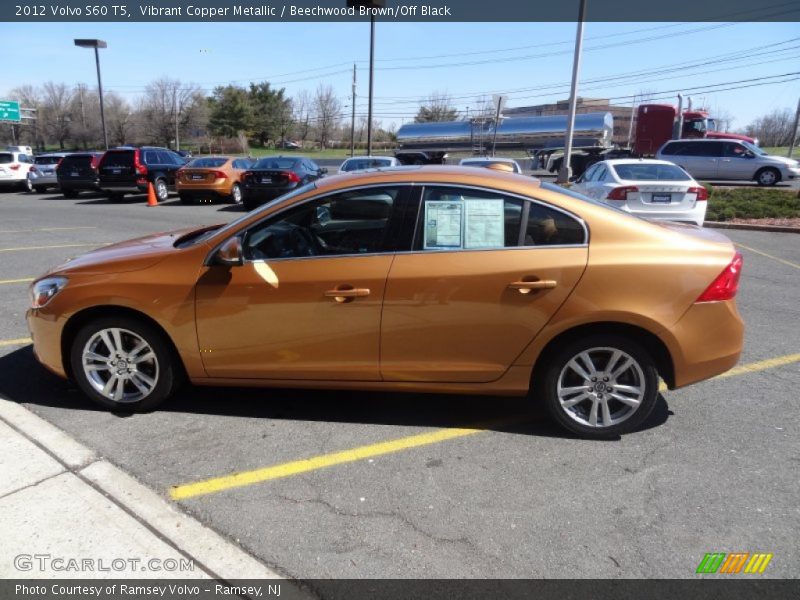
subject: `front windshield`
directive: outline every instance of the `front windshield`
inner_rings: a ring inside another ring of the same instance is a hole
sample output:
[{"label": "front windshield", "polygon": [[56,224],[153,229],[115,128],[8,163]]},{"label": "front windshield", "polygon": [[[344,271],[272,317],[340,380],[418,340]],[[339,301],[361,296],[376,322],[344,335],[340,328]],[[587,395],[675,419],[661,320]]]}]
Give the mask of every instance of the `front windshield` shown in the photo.
[{"label": "front windshield", "polygon": [[757,146],[749,142],[742,140],[741,143],[749,150],[755,154],[763,156],[769,154]]},{"label": "front windshield", "polygon": [[211,230],[202,234],[196,238],[190,240],[187,246],[194,245],[201,242],[218,233],[226,233],[236,229],[242,222],[251,217],[254,212],[263,212],[278,203],[286,200],[306,193],[316,188],[316,184],[311,182],[277,198],[265,204],[251,212],[246,213],[219,229]]},{"label": "front windshield", "polygon": [[705,133],[707,129],[706,122],[704,119],[700,120],[688,121],[686,124],[686,129],[695,131],[701,133]]}]

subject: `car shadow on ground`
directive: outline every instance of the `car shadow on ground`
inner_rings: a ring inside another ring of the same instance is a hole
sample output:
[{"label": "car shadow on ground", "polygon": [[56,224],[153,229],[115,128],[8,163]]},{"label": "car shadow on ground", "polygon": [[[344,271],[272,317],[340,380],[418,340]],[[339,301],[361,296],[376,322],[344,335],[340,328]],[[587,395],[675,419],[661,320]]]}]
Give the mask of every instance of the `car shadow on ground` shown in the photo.
[{"label": "car shadow on ground", "polygon": [[[474,428],[544,437],[573,438],[548,419],[543,409],[535,400],[492,396],[432,394],[262,388],[201,387],[187,384],[170,400],[158,408],[158,412],[169,412],[282,420],[447,428]],[[103,411],[80,392],[72,383],[61,379],[40,366],[33,355],[31,345],[0,357],[0,395],[17,403],[67,410]],[[663,425],[672,414],[663,395],[659,394],[655,409],[638,432]],[[116,416],[126,418],[132,415],[128,412],[117,412]]]}]

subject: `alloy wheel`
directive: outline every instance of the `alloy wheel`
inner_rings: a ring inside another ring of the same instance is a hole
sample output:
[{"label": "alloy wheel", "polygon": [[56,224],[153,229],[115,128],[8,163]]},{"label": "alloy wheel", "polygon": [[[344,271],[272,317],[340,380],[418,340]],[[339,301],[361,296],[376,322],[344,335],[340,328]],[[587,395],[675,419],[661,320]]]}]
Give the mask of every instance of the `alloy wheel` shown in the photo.
[{"label": "alloy wheel", "polygon": [[596,347],[582,351],[571,358],[560,372],[557,384],[557,396],[561,409],[570,419],[584,426],[600,429],[617,425],[627,420],[635,414],[644,400],[646,391],[646,380],[641,366],[631,355],[619,349],[610,347]]},{"label": "alloy wheel", "polygon": [[115,328],[100,329],[89,338],[82,351],[81,360],[85,378],[95,390],[110,400],[120,403],[138,402],[150,395],[158,383],[159,373],[159,364],[155,352],[149,343],[139,335],[127,329]]}]

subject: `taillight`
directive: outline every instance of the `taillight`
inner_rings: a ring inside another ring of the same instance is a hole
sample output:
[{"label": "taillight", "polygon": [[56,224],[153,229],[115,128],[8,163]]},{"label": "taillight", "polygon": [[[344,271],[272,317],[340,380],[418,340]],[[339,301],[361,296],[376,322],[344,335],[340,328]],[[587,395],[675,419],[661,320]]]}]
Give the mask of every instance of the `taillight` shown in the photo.
[{"label": "taillight", "polygon": [[249,181],[253,175],[253,171],[246,171],[241,174],[240,179],[241,182]]},{"label": "taillight", "polygon": [[295,173],[296,172],[290,171],[286,173],[286,174],[288,181],[292,183],[296,183],[300,182],[300,177]]},{"label": "taillight", "polygon": [[225,179],[227,178],[227,174],[221,171],[213,171],[213,175],[215,179]]},{"label": "taillight", "polygon": [[639,191],[637,186],[621,186],[615,188],[610,191],[606,198],[607,199],[611,200],[626,201],[629,193],[635,193]]},{"label": "taillight", "polygon": [[697,194],[696,201],[706,201],[708,198],[708,193],[705,187],[700,186],[698,187],[690,187],[687,193],[693,193]]},{"label": "taillight", "polygon": [[697,299],[695,303],[720,301],[729,300],[734,298],[738,290],[738,285],[743,264],[743,258],[740,252],[736,252],[734,257],[730,263]]},{"label": "taillight", "polygon": [[19,170],[19,169],[21,166],[21,164],[11,164],[9,168],[14,171]]},{"label": "taillight", "polygon": [[36,167],[32,165],[29,170],[29,172],[37,172],[37,171]]},{"label": "taillight", "polygon": [[55,169],[57,170],[60,168],[62,163],[64,159],[62,158],[60,158],[56,165]]},{"label": "taillight", "polygon": [[136,173],[140,175],[147,175],[148,171],[148,167],[140,162],[140,152],[137,148],[134,152],[134,168]]}]

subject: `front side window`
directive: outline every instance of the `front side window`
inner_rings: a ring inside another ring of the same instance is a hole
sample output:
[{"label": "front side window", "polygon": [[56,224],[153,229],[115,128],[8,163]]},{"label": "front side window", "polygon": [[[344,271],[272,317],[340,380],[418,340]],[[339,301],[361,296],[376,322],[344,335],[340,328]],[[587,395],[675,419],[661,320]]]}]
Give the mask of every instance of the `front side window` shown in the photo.
[{"label": "front side window", "polygon": [[254,260],[321,256],[363,255],[386,251],[386,243],[389,221],[395,209],[402,186],[387,186],[346,191],[309,201],[288,210],[253,227],[245,234],[243,243],[245,259]]}]

